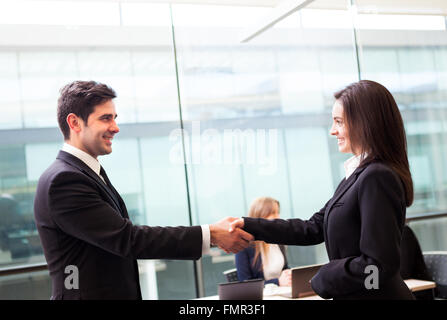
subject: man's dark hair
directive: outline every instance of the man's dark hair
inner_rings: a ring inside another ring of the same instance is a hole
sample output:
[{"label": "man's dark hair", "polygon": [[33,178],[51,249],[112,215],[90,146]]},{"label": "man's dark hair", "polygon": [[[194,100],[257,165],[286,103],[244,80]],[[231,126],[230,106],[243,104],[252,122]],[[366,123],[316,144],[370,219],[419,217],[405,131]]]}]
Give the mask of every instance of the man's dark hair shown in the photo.
[{"label": "man's dark hair", "polygon": [[85,123],[87,126],[87,121],[90,114],[94,112],[94,107],[116,97],[115,91],[111,88],[104,84],[93,81],[75,81],[63,87],[60,91],[61,94],[58,100],[57,116],[59,125],[65,140],[70,139],[70,129],[66,120],[69,114],[73,113],[80,117]]}]

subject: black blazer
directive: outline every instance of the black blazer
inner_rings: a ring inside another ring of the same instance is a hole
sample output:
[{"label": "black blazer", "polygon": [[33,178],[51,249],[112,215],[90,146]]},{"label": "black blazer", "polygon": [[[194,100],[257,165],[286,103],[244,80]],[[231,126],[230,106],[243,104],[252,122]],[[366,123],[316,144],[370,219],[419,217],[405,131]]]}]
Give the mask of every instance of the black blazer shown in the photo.
[{"label": "black blazer", "polygon": [[[60,151],[55,161],[41,176],[38,183],[34,205],[35,220],[47,262],[52,284],[52,299],[141,299],[137,262],[137,259],[197,259],[201,257],[202,235],[200,226],[192,227],[153,227],[133,225],[129,219],[126,207],[122,199],[113,187],[107,186],[96,173],[91,170],[83,161],[68,153]],[[79,271],[79,289],[67,289],[63,283],[72,272],[65,273],[65,267],[75,265]]]},{"label": "black blazer", "polygon": [[[253,245],[237,253],[235,257],[235,261],[237,270],[238,280],[241,281],[253,279],[264,279],[264,275],[262,267],[262,257],[260,256],[254,265],[255,250],[255,246]],[[280,250],[284,257],[284,265],[282,270],[288,269],[288,265],[284,246],[280,245]],[[266,279],[265,284],[272,283],[279,285],[279,281],[277,277],[273,279],[267,280]]]},{"label": "black blazer", "polygon": [[[414,299],[413,295],[404,282],[399,272],[400,262],[400,247],[402,230],[405,221],[406,209],[404,188],[399,178],[389,167],[381,163],[376,162],[363,167],[357,168],[349,178],[341,181],[333,196],[320,211],[316,213],[308,220],[295,219],[283,220],[279,219],[271,220],[245,218],[245,230],[253,235],[258,240],[289,245],[314,245],[325,242],[329,260],[311,280],[312,289],[323,298],[346,299]],[[365,280],[370,274],[365,272],[367,265],[375,265],[379,271],[379,289],[366,289]]]}]

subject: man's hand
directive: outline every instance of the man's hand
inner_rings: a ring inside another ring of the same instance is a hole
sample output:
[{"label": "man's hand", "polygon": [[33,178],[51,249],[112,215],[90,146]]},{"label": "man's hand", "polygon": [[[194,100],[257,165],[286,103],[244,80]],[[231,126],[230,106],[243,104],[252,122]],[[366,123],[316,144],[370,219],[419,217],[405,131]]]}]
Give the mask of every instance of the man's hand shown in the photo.
[{"label": "man's hand", "polygon": [[236,253],[248,247],[250,242],[255,238],[250,234],[239,228],[230,232],[230,224],[234,221],[240,220],[237,218],[228,217],[218,222],[210,225],[210,229],[211,243],[217,246],[222,249],[227,253]]},{"label": "man's hand", "polygon": [[234,219],[230,224],[229,232],[233,232],[236,228],[238,228],[242,229],[244,226],[244,219],[242,218],[231,218]]}]

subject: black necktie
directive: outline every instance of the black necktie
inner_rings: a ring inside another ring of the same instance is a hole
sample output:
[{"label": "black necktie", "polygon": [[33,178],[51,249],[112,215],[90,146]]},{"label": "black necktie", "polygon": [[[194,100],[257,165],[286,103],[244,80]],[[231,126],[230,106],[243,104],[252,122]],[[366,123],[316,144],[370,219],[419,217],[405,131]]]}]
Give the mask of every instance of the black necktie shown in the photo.
[{"label": "black necktie", "polygon": [[100,174],[103,178],[108,187],[113,190],[112,184],[111,183],[103,167],[101,165],[100,168]]},{"label": "black necktie", "polygon": [[104,179],[107,186],[112,193],[114,200],[118,205],[118,207],[122,209],[120,203],[120,201],[118,200],[120,197],[118,193],[112,185],[105,171],[101,165],[100,170],[100,174]]}]

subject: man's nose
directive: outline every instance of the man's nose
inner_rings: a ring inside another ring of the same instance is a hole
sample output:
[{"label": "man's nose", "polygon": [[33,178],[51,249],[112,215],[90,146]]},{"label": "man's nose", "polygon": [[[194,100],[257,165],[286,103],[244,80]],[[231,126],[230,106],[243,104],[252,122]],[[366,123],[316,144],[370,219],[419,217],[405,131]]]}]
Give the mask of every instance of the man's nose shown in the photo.
[{"label": "man's nose", "polygon": [[111,126],[110,131],[114,132],[115,134],[119,132],[120,130],[118,126],[115,121],[113,121],[113,125]]}]

